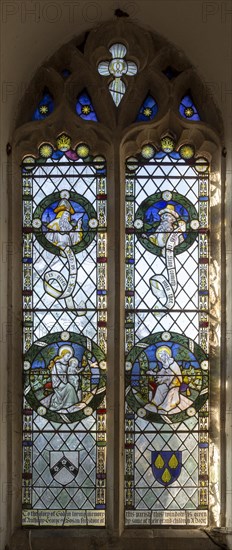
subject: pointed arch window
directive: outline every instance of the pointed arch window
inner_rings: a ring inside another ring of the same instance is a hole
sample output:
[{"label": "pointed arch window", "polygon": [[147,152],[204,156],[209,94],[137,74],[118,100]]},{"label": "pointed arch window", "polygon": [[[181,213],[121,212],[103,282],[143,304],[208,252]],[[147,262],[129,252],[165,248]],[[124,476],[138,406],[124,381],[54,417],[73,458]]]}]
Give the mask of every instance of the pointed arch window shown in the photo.
[{"label": "pointed arch window", "polygon": [[[89,34],[81,52],[75,42],[70,45],[73,55],[67,61],[64,51],[50,60],[53,76],[46,75],[45,89],[50,91],[30,110],[36,114],[44,101],[56,106],[51,125],[46,117],[36,116],[36,128],[31,121],[32,140],[28,141],[28,121],[23,110],[16,134],[16,143],[22,162],[23,208],[23,363],[24,375],[23,420],[23,520],[24,526],[89,527],[108,527],[113,530],[121,523],[134,527],[162,525],[203,526],[219,524],[220,506],[210,504],[211,478],[213,474],[219,492],[219,472],[217,463],[209,467],[211,455],[220,451],[214,420],[210,412],[215,406],[213,402],[214,381],[220,372],[218,327],[220,320],[218,289],[220,254],[216,231],[220,231],[219,168],[218,156],[220,121],[212,103],[205,114],[199,98],[199,108],[207,125],[199,119],[197,99],[201,83],[188,61],[181,58],[160,39],[155,49],[147,34],[131,23],[122,22],[119,41],[112,25],[106,24],[104,38],[99,29]],[[122,475],[121,442],[125,435],[124,479]],[[114,500],[118,503],[118,521],[112,514]],[[123,408],[125,412],[125,434],[122,429]],[[212,399],[208,403],[209,386]]]}]

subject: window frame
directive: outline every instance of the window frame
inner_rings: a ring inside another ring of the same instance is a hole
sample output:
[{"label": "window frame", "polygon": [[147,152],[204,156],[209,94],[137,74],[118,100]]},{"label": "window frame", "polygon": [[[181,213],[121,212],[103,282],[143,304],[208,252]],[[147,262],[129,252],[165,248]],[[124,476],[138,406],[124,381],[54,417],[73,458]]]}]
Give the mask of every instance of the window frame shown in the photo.
[{"label": "window frame", "polygon": [[[213,188],[213,199],[217,201],[217,193],[222,193],[220,201],[215,204],[212,219],[212,238],[211,249],[219,270],[211,274],[213,293],[217,292],[224,310],[225,290],[218,289],[224,248],[223,238],[219,241],[218,234],[222,234],[224,185],[220,191],[221,155],[221,128],[215,106],[207,107],[209,123],[197,122],[192,127],[190,122],[181,119],[178,113],[179,96],[191,80],[196,98],[201,98],[202,84],[196,73],[183,65],[183,76],[173,85],[174,97],[169,110],[167,98],[162,101],[162,91],[169,87],[160,73],[158,61],[152,78],[148,70],[144,81],[137,79],[136,92],[131,76],[126,94],[118,109],[113,104],[111,97],[107,96],[107,85],[97,76],[100,89],[94,89],[94,80],[91,76],[91,53],[101,37],[104,44],[112,40],[112,24],[104,25],[96,32],[91,34],[86,46],[89,66],[82,69],[76,83],[75,96],[86,87],[99,117],[100,123],[87,123],[77,118],[70,106],[74,100],[74,90],[72,86],[65,86],[66,90],[63,96],[63,83],[54,73],[51,78],[51,92],[57,87],[58,107],[44,122],[28,122],[28,113],[35,102],[34,90],[40,81],[39,89],[45,84],[49,87],[46,71],[40,69],[33,80],[26,98],[22,103],[14,136],[11,164],[10,211],[10,238],[15,248],[15,252],[10,259],[10,274],[15,274],[9,285],[13,313],[12,332],[9,345],[9,365],[13,365],[9,377],[12,389],[12,399],[16,410],[21,410],[21,394],[18,390],[18,357],[21,357],[21,328],[19,324],[21,305],[19,289],[21,285],[21,254],[17,246],[21,223],[21,208],[15,199],[16,189],[20,197],[21,181],[20,166],[22,157],[27,154],[35,154],[39,145],[44,141],[54,141],[58,133],[65,132],[75,141],[87,142],[95,154],[101,153],[106,156],[108,179],[108,218],[111,222],[108,232],[109,269],[108,274],[109,293],[108,304],[108,360],[109,364],[107,398],[108,406],[108,452],[107,464],[108,480],[107,486],[108,520],[104,535],[100,535],[98,529],[75,529],[75,536],[81,536],[85,538],[111,536],[129,538],[131,529],[124,530],[123,502],[124,498],[123,479],[124,464],[122,459],[124,443],[123,424],[123,408],[120,403],[124,398],[124,321],[123,317],[124,267],[119,260],[124,257],[124,244],[123,240],[124,216],[125,159],[141,149],[144,143],[160,138],[165,131],[174,132],[180,145],[189,139],[211,163],[211,180]],[[224,375],[221,371],[221,357],[223,351],[221,346],[220,353],[213,361],[214,379],[211,388],[211,402],[215,398],[216,408],[212,409],[217,421],[210,432],[215,442],[215,450],[224,446],[224,435],[218,419],[221,407],[218,397],[218,380],[221,380],[221,391],[224,385]],[[13,461],[11,467],[12,479],[16,489],[16,497],[10,505],[12,528],[18,529],[19,536],[27,540],[28,533],[20,528],[21,504],[20,475],[21,461]],[[158,103],[162,103],[157,119],[150,122],[131,123],[149,89]],[[223,471],[225,463],[224,453],[221,453],[220,464],[217,457],[215,472],[212,465],[212,477],[217,479],[211,499],[217,495],[219,482],[221,488],[222,502],[221,521],[224,525],[225,495],[225,482],[218,477],[219,465]],[[9,433],[13,452],[11,456],[18,456],[20,449],[21,415],[13,415]],[[133,24],[123,21],[124,43],[129,44],[134,38],[134,32],[139,33],[140,48],[145,42],[144,31]],[[137,50],[133,55],[141,69],[143,61]],[[61,536],[61,530],[51,528],[51,537]],[[221,323],[221,343],[225,335],[225,324]],[[48,64],[56,66],[59,53]],[[122,237],[118,238],[116,227],[117,219]],[[151,535],[145,528],[143,534],[144,540]],[[167,65],[171,51],[166,51],[165,61]],[[41,528],[39,537],[46,537],[46,531]],[[92,61],[102,57],[96,52]],[[217,525],[212,517],[210,527]],[[29,96],[29,109],[24,109]],[[114,28],[114,41],[117,41],[117,33]],[[214,323],[218,324],[217,310]],[[137,537],[142,531],[135,529]],[[78,62],[82,58],[78,51]],[[32,537],[37,538],[36,530]],[[211,463],[215,457],[211,454]],[[212,345],[213,354],[216,348]]]}]

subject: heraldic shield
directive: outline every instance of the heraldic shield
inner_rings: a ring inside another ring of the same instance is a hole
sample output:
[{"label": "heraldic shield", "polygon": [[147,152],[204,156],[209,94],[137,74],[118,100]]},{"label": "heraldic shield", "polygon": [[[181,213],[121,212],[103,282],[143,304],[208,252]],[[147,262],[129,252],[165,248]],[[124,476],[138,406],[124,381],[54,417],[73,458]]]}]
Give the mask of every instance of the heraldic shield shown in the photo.
[{"label": "heraldic shield", "polygon": [[157,481],[166,487],[176,481],[180,474],[182,466],[182,451],[151,451],[152,471],[154,476]]},{"label": "heraldic shield", "polygon": [[52,476],[56,481],[62,485],[66,485],[70,483],[74,480],[78,473],[79,467],[79,451],[50,451],[50,472]]}]

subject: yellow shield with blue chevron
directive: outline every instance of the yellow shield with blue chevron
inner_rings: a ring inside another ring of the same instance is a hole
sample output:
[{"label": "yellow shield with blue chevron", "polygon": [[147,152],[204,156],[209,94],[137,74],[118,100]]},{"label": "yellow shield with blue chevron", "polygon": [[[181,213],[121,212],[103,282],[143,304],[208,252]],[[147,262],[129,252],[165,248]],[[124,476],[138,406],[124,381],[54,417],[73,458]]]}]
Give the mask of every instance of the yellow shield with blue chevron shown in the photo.
[{"label": "yellow shield with blue chevron", "polygon": [[166,487],[176,481],[180,474],[182,466],[182,451],[174,451],[169,450],[169,451],[151,451],[152,471],[154,476],[157,481]]}]

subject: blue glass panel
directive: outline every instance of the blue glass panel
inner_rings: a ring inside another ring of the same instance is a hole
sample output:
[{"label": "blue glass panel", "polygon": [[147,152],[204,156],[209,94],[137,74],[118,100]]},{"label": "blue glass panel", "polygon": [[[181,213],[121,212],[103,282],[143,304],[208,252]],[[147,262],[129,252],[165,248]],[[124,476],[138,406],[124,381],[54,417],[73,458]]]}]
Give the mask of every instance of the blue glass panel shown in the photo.
[{"label": "blue glass panel", "polygon": [[43,96],[36,109],[32,117],[32,120],[43,120],[46,118],[53,112],[54,108],[54,101],[52,96],[48,90],[44,90],[43,95]]},{"label": "blue glass panel", "polygon": [[85,120],[98,121],[93,105],[87,91],[85,91],[85,90],[81,92],[77,98],[76,108],[76,112],[78,116]]},{"label": "blue glass panel", "polygon": [[155,100],[151,95],[147,95],[147,96],[139,110],[136,120],[137,121],[148,121],[153,119],[156,115],[158,111],[158,106]]},{"label": "blue glass panel", "polygon": [[189,120],[200,120],[200,118],[197,110],[192,98],[190,94],[186,94],[182,99],[180,103],[179,110],[180,114],[185,118]]},{"label": "blue glass panel", "polygon": [[176,77],[180,74],[180,72],[176,70],[169,66],[163,71],[163,74],[170,80],[174,79]]},{"label": "blue glass panel", "polygon": [[71,73],[71,72],[70,70],[65,68],[65,70],[64,68],[61,72],[62,77],[65,79],[69,77]]}]

